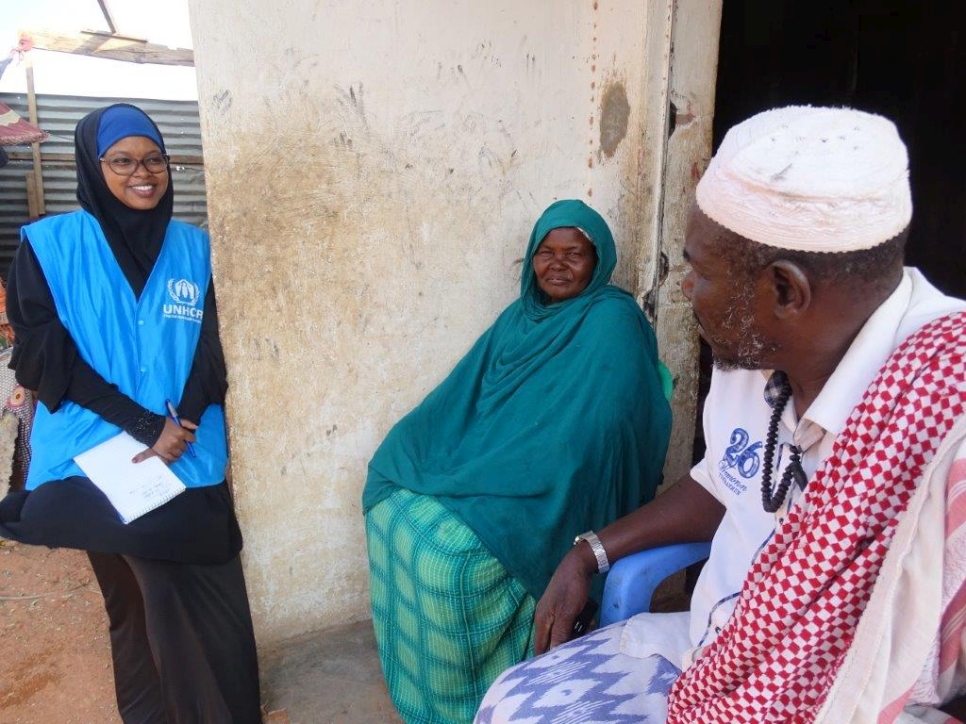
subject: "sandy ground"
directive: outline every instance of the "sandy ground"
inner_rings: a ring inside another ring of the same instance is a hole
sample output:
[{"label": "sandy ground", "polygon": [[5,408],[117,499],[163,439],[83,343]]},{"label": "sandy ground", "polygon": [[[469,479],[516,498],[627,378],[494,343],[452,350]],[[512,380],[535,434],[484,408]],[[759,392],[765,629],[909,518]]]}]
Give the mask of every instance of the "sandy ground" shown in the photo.
[{"label": "sandy ground", "polygon": [[[0,539],[0,724],[121,724],[114,697],[107,617],[103,607],[103,599],[84,552],[29,546]],[[382,679],[370,623],[364,622],[327,633],[307,635],[264,652],[263,668],[265,724],[387,724],[400,721],[394,714]]]},{"label": "sandy ground", "polygon": [[101,594],[85,554],[79,551],[57,550],[23,545],[0,540],[0,722],[7,724],[121,724],[115,705],[106,615]]},{"label": "sandy ground", "polygon": [[[0,724],[121,724],[115,705],[106,612],[93,574],[84,552],[28,546],[0,539]],[[320,633],[305,635],[262,652],[263,701],[272,712],[265,719],[266,724],[398,724],[382,678],[370,622],[364,622]],[[688,603],[682,592],[683,576],[679,575],[664,583],[655,595],[655,610],[682,610]]]}]

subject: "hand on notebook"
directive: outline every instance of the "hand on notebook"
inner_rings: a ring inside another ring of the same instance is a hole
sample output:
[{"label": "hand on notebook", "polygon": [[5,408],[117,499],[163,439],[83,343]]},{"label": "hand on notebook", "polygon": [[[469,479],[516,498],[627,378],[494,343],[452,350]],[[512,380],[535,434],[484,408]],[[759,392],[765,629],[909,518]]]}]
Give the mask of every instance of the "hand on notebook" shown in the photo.
[{"label": "hand on notebook", "polygon": [[176,462],[187,449],[187,442],[194,442],[196,438],[194,432],[199,426],[195,423],[182,418],[180,426],[171,419],[166,416],[164,429],[158,439],[151,448],[146,449],[133,458],[133,462],[138,463],[156,455],[168,463]]}]

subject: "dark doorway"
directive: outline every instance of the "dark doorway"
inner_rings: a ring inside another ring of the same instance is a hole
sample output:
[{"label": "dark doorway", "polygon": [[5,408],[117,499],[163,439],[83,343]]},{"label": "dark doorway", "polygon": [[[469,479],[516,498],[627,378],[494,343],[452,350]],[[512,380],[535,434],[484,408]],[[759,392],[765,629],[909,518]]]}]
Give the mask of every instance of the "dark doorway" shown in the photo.
[{"label": "dark doorway", "polygon": [[966,298],[966,140],[966,81],[961,69],[966,65],[966,4],[945,0],[926,4],[915,0],[840,0],[824,3],[806,0],[725,0],[721,32],[714,133],[715,149],[727,128],[764,109],[791,104],[844,105],[881,114],[894,120],[909,150],[914,212],[906,263],[919,267],[934,284],[948,294]]},{"label": "dark doorway", "polygon": [[[947,294],[966,298],[966,97],[966,81],[961,69],[966,65],[966,4],[945,0],[928,3],[911,0],[838,0],[824,3],[813,0],[723,0],[714,128],[714,149],[729,127],[764,109],[794,104],[848,106],[884,115],[894,121],[909,150],[914,215],[907,251],[907,264],[920,268],[930,281]],[[710,379],[711,358],[703,342],[698,400],[703,403]],[[701,424],[697,425],[695,460],[704,454]]]}]

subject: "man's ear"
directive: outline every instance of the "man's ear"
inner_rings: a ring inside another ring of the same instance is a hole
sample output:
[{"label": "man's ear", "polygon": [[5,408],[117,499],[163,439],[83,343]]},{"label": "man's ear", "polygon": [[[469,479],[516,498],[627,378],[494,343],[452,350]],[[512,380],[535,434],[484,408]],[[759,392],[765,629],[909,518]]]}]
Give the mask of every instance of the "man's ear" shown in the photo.
[{"label": "man's ear", "polygon": [[801,314],[812,304],[812,291],[811,284],[807,276],[800,266],[788,260],[780,259],[767,266],[766,272],[774,293],[775,307],[774,312],[778,318],[787,318]]}]

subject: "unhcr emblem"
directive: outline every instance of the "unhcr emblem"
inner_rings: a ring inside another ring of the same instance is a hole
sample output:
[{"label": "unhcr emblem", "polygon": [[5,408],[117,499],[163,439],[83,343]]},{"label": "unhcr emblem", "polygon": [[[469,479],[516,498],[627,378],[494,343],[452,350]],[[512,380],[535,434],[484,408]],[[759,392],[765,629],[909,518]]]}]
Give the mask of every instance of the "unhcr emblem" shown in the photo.
[{"label": "unhcr emblem", "polygon": [[199,286],[185,279],[169,279],[167,283],[168,295],[174,303],[164,303],[163,308],[164,318],[179,319],[200,323],[203,316],[203,310],[196,308],[200,298],[200,290]]}]

